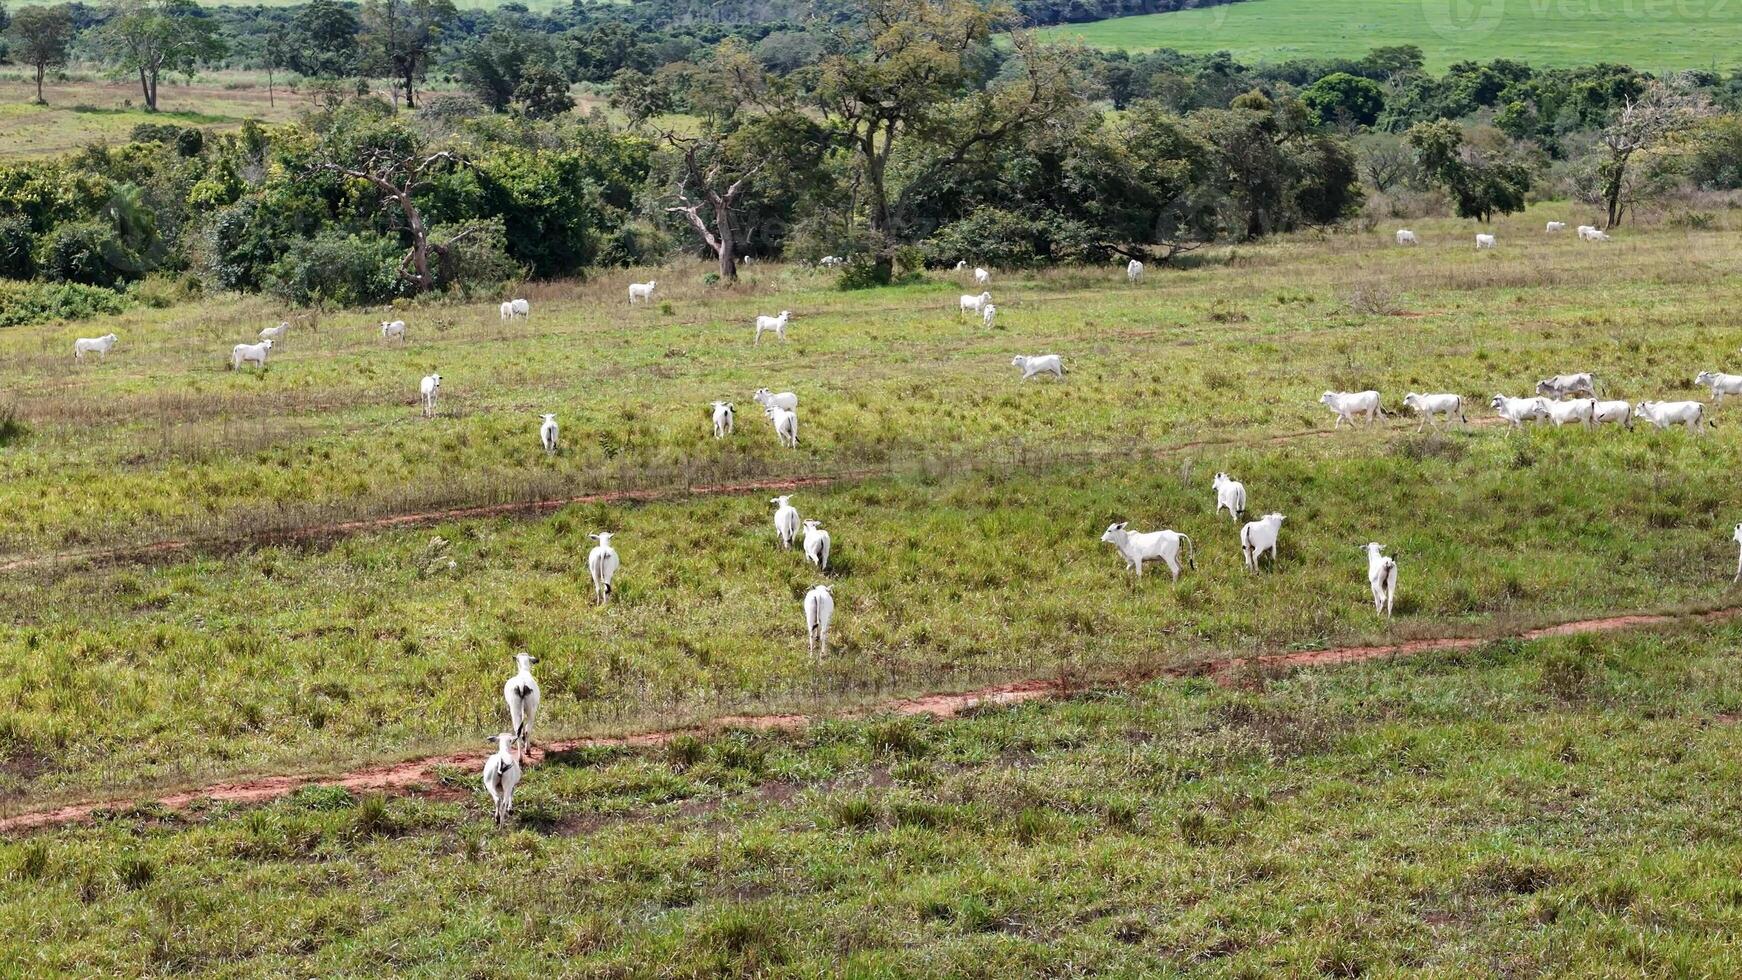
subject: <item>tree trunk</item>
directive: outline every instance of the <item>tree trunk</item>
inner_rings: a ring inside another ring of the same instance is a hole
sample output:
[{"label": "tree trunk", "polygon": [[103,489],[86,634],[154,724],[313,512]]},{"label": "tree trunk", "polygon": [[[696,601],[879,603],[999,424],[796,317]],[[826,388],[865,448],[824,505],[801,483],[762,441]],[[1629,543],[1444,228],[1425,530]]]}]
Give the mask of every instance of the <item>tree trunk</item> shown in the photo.
[{"label": "tree trunk", "polygon": [[139,79],[141,85],[142,97],[145,102],[145,107],[148,112],[155,111],[155,104],[150,85],[147,80],[147,73],[145,68],[141,66],[138,71]]},{"label": "tree trunk", "polygon": [[414,70],[409,66],[405,69],[404,82],[405,106],[407,110],[412,110],[416,108],[414,97]]},{"label": "tree trunk", "polygon": [[275,107],[275,101],[273,87],[273,72],[270,64],[268,67],[268,83],[269,107]]},{"label": "tree trunk", "polygon": [[43,88],[45,72],[45,65],[39,63],[36,67],[35,73],[36,95],[36,100],[39,105],[47,105],[43,95]]},{"label": "tree trunk", "polygon": [[729,282],[735,282],[737,278],[736,249],[737,244],[732,225],[730,202],[716,196],[713,201],[716,218],[717,239],[718,243],[717,248],[721,278]]}]

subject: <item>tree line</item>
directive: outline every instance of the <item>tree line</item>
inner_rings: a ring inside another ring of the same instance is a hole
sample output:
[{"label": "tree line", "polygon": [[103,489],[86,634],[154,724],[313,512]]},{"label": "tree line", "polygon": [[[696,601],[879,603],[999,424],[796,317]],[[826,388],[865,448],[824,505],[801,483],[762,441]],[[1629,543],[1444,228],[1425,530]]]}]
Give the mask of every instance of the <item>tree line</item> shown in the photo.
[{"label": "tree line", "polygon": [[[1009,266],[1130,256],[1163,263],[1206,245],[1331,224],[1421,195],[1479,221],[1520,209],[1547,181],[1604,209],[1610,225],[1670,186],[1738,187],[1738,78],[1705,71],[1659,77],[1614,64],[1542,71],[1513,61],[1463,62],[1433,75],[1415,47],[1378,48],[1362,58],[1246,66],[1226,55],[1108,54],[1037,42],[1012,4],[974,0],[854,0],[854,18],[811,17],[794,38],[740,29],[780,4],[684,8],[713,43],[649,48],[630,21],[590,21],[582,36],[533,29],[535,14],[501,8],[488,33],[455,46],[446,0],[372,0],[359,8],[318,0],[290,12],[281,68],[332,83],[295,124],[216,135],[170,125],[141,127],[127,146],[89,148],[64,160],[0,165],[0,276],[135,295],[163,288],[270,291],[295,304],[372,304],[433,291],[490,289],[508,278],[582,275],[589,267],[656,261],[680,249],[707,255],[730,281],[745,257],[855,256],[842,282],[868,286],[960,259]],[[178,0],[130,0],[146,41],[113,49],[114,66],[149,91],[156,73],[195,71],[203,45],[229,45],[216,15]],[[613,110],[574,113],[571,92],[583,51]],[[20,9],[7,29],[14,61],[29,48],[18,21],[35,7]],[[372,60],[377,84],[342,84],[363,58]],[[136,25],[114,13],[88,30],[123,33]],[[425,87],[435,71],[448,72],[460,91]]]}]

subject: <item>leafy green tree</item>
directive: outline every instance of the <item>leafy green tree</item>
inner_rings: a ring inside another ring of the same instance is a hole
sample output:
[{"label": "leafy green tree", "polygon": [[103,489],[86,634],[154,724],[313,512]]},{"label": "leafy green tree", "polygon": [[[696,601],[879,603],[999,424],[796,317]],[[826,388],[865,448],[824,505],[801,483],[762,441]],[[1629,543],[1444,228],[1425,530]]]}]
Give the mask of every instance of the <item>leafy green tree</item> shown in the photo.
[{"label": "leafy green tree", "polygon": [[676,107],[671,89],[658,77],[632,68],[624,68],[612,76],[612,89],[609,99],[610,105],[625,114],[633,124],[638,125],[653,117],[671,112]]},{"label": "leafy green tree", "polygon": [[513,101],[527,117],[538,119],[549,119],[568,113],[575,107],[575,101],[571,93],[569,80],[561,73],[543,61],[526,66],[513,93]]},{"label": "leafy green tree", "polygon": [[163,74],[181,74],[192,80],[200,66],[221,58],[227,49],[214,20],[193,0],[121,0],[110,8],[110,17],[98,30],[99,41],[117,77],[137,75],[147,111],[158,111],[158,82]]},{"label": "leafy green tree", "polygon": [[65,67],[74,33],[72,21],[67,8],[63,5],[53,7],[31,6],[21,9],[5,30],[10,43],[9,56],[33,69],[37,104],[46,104],[43,93],[44,79],[48,69]]},{"label": "leafy green tree", "polygon": [[402,96],[407,109],[416,108],[415,94],[417,83],[423,79],[440,41],[443,27],[458,14],[452,0],[366,0],[363,9],[363,43],[365,66],[380,71],[396,79],[395,93]]},{"label": "leafy green tree", "polygon": [[1454,198],[1458,215],[1488,222],[1495,213],[1508,214],[1523,210],[1534,172],[1527,164],[1481,153],[1466,145],[1463,132],[1454,121],[1441,120],[1417,124],[1408,131],[1405,138],[1415,151],[1418,163],[1426,176],[1446,189]]},{"label": "leafy green tree", "polygon": [[[1065,61],[1040,47],[1021,31],[1005,34],[1018,70],[1012,79],[981,88],[992,35],[1014,18],[1011,8],[1001,2],[984,5],[973,0],[865,0],[860,21],[841,30],[830,46],[833,51],[814,68],[813,91],[818,105],[858,159],[867,219],[882,268],[891,266],[895,244],[924,225],[913,206],[933,182],[943,179],[979,149],[1017,138],[1026,130],[1043,123],[1077,100],[1072,88],[1077,82]],[[932,144],[918,171],[897,176],[890,168],[897,150],[917,137]]]},{"label": "leafy green tree", "polygon": [[311,0],[298,10],[290,28],[285,61],[287,66],[299,74],[311,78],[337,78],[350,76],[357,71],[359,52],[359,22],[349,7],[335,0]]},{"label": "leafy green tree", "polygon": [[1385,106],[1383,89],[1373,81],[1344,72],[1337,72],[1320,78],[1301,93],[1301,98],[1320,123],[1328,125],[1351,124],[1362,127],[1371,126],[1379,117]]}]

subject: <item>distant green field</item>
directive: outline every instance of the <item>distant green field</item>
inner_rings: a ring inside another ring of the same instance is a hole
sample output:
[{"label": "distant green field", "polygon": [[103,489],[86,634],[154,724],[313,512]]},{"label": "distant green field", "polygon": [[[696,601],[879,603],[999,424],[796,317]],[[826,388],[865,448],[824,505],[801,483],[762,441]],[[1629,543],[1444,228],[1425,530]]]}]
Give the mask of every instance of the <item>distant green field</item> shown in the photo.
[{"label": "distant green field", "polygon": [[1041,32],[1056,39],[1079,39],[1090,46],[1138,51],[1167,47],[1189,52],[1230,51],[1241,60],[1258,63],[1309,57],[1358,56],[1377,46],[1415,44],[1423,49],[1431,69],[1462,59],[1512,58],[1543,66],[1566,66],[1615,61],[1646,69],[1735,66],[1742,47],[1742,6],[1719,0],[1377,0],[1250,0],[1229,5],[1063,26]]}]

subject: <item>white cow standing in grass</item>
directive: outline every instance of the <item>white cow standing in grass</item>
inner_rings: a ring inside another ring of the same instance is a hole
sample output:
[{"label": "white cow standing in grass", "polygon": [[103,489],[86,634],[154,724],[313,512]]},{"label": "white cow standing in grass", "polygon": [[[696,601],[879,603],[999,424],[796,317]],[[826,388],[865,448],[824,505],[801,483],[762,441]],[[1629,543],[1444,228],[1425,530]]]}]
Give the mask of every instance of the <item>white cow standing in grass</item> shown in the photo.
[{"label": "white cow standing in grass", "polygon": [[1727,374],[1707,371],[1702,371],[1695,378],[1695,385],[1707,387],[1712,391],[1715,403],[1720,404],[1726,394],[1742,394],[1742,375]]},{"label": "white cow standing in grass", "polygon": [[1232,478],[1226,473],[1218,472],[1213,479],[1212,486],[1216,493],[1217,501],[1215,513],[1217,517],[1224,508],[1228,510],[1231,518],[1237,520],[1246,509],[1247,495],[1244,484]]},{"label": "white cow standing in grass", "polygon": [[759,315],[755,322],[755,331],[754,344],[759,345],[761,336],[765,332],[773,332],[778,339],[784,342],[786,338],[784,333],[790,318],[790,311],[782,310],[778,316]]},{"label": "white cow standing in grass", "polygon": [[617,552],[610,544],[612,532],[601,532],[588,536],[599,543],[590,552],[587,559],[588,570],[595,592],[596,601],[600,605],[606,604],[614,591],[613,584],[614,577],[620,566],[620,560]]},{"label": "white cow standing in grass", "polygon": [[712,403],[712,420],[714,436],[718,440],[732,434],[734,430],[735,414],[734,407],[730,402],[716,401]]},{"label": "white cow standing in grass", "polygon": [[1490,404],[1500,418],[1506,419],[1515,428],[1522,427],[1523,422],[1548,417],[1548,400],[1542,397],[1514,398],[1496,393],[1491,400]]},{"label": "white cow standing in grass", "polygon": [[783,550],[790,549],[799,529],[800,523],[800,514],[790,503],[790,494],[771,498],[770,502],[776,505],[773,520],[780,546]]},{"label": "white cow standing in grass", "polygon": [[260,331],[258,337],[263,340],[269,339],[276,341],[282,340],[287,332],[290,325],[288,322],[281,322],[275,326],[264,328]]},{"label": "white cow standing in grass", "polygon": [[1365,415],[1369,424],[1373,423],[1376,417],[1384,416],[1377,391],[1369,390],[1358,392],[1341,392],[1327,391],[1322,394],[1320,401],[1337,414],[1334,428],[1338,428],[1347,420],[1353,427],[1357,416]]},{"label": "white cow standing in grass", "polygon": [[1556,233],[1565,231],[1567,227],[1566,222],[1554,221],[1547,221],[1545,229],[1547,233]]},{"label": "white cow standing in grass", "polygon": [[1411,246],[1419,244],[1416,233],[1409,229],[1398,229],[1395,234],[1395,241],[1398,246]]},{"label": "white cow standing in grass", "polygon": [[1475,237],[1477,249],[1495,249],[1497,242],[1496,236],[1492,234],[1478,233]]},{"label": "white cow standing in grass", "polygon": [[255,344],[236,344],[232,350],[231,370],[239,370],[243,363],[256,363],[263,371],[266,367],[268,354],[275,342],[267,338]]},{"label": "white cow standing in grass", "polygon": [[541,698],[540,686],[531,671],[531,666],[538,663],[538,658],[522,651],[515,656],[518,671],[506,681],[503,688],[503,696],[509,712],[511,725],[522,754],[529,748],[531,732],[536,718]]},{"label": "white cow standing in grass", "polygon": [[117,341],[117,335],[112,332],[103,336],[94,338],[80,338],[75,340],[74,349],[75,360],[82,360],[87,352],[96,352],[100,361],[106,359],[106,354],[113,348]]},{"label": "white cow standing in grass", "polygon": [[440,373],[433,373],[421,379],[419,390],[422,403],[423,417],[432,418],[435,413],[439,389],[442,381]]},{"label": "white cow standing in grass", "polygon": [[1368,576],[1376,611],[1390,619],[1395,598],[1397,579],[1397,565],[1393,559],[1382,554],[1385,546],[1374,541],[1362,546],[1368,557]]},{"label": "white cow standing in grass", "polygon": [[559,428],[555,414],[541,414],[541,424],[539,432],[541,446],[547,454],[555,454],[558,449]]},{"label": "white cow standing in grass", "polygon": [[1685,425],[1690,432],[1699,433],[1704,420],[1704,404],[1697,401],[1653,402],[1648,401],[1637,404],[1634,410],[1636,416],[1645,419],[1661,430],[1677,424]]},{"label": "white cow standing in grass", "polygon": [[657,280],[651,280],[645,283],[631,283],[628,288],[629,304],[634,305],[639,301],[650,302],[657,284]]},{"label": "white cow standing in grass", "polygon": [[516,298],[502,303],[500,309],[500,314],[503,321],[525,318],[529,316],[530,309],[529,302],[523,298]]},{"label": "white cow standing in grass", "polygon": [[406,324],[402,319],[392,321],[382,321],[380,325],[380,333],[384,340],[397,340],[404,342],[406,338]]},{"label": "white cow standing in grass", "polygon": [[1101,540],[1114,546],[1138,578],[1142,578],[1142,566],[1145,561],[1160,560],[1169,568],[1173,581],[1177,582],[1181,569],[1179,561],[1181,541],[1187,545],[1187,562],[1195,571],[1195,545],[1188,535],[1168,529],[1151,532],[1129,532],[1127,522],[1119,522],[1108,526]]},{"label": "white cow standing in grass", "polygon": [[992,298],[990,292],[983,292],[977,295],[971,295],[965,294],[960,296],[958,314],[981,314],[985,306],[990,304]]},{"label": "white cow standing in grass", "polygon": [[835,606],[830,585],[817,585],[804,596],[803,605],[810,653],[814,656],[827,656],[827,638]]},{"label": "white cow standing in grass", "polygon": [[494,741],[498,747],[496,752],[486,760],[482,775],[482,785],[494,803],[494,818],[496,826],[501,827],[507,820],[511,811],[514,790],[521,777],[521,766],[513,751],[516,734],[504,732],[487,741]]},{"label": "white cow standing in grass", "polygon": [[802,533],[803,537],[802,548],[807,558],[823,572],[827,572],[832,544],[832,538],[829,532],[821,527],[820,522],[814,519],[808,519],[803,522]]},{"label": "white cow standing in grass", "polygon": [[1142,278],[1144,271],[1144,264],[1140,261],[1136,259],[1131,259],[1126,268],[1128,282],[1133,283],[1139,282]]},{"label": "white cow standing in grass", "polygon": [[1282,513],[1270,513],[1241,527],[1240,538],[1243,557],[1247,571],[1255,572],[1259,570],[1259,559],[1266,550],[1271,554],[1273,571],[1277,560],[1277,551],[1280,529],[1286,518]]}]

